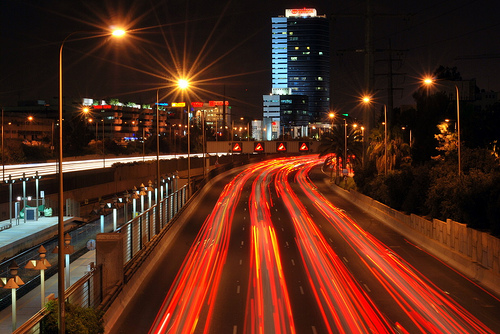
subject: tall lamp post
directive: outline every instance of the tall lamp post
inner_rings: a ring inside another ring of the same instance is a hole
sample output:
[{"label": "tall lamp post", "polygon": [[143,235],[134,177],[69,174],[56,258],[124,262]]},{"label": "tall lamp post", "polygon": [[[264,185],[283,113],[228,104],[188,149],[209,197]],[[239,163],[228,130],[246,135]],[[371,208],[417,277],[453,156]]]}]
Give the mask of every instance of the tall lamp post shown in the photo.
[{"label": "tall lamp post", "polygon": [[[188,186],[188,196],[192,195],[191,194],[191,170],[190,149],[190,110],[190,104],[186,102],[187,108],[187,134],[188,138],[187,142],[188,148],[188,176],[187,180]],[[183,90],[187,89],[190,85],[189,81],[185,79],[179,79],[177,83],[178,87]]]},{"label": "tall lamp post", "polygon": [[[64,219],[63,215],[64,201],[63,174],[62,166],[63,154],[63,74],[63,49],[66,42],[70,37],[79,31],[68,34],[61,44],[59,51],[59,131],[58,169],[58,178],[59,182],[58,193],[58,204],[59,208],[58,217],[58,240],[59,248],[62,250],[65,244],[64,237]],[[59,310],[58,315],[59,333],[65,333],[65,303],[64,270],[61,269],[64,267],[64,255],[62,251],[58,253],[58,300]],[[112,35],[116,37],[120,37],[124,35],[126,31],[119,29],[112,32]]]},{"label": "tall lamp post", "polygon": [[[456,99],[457,121],[457,138],[458,144],[457,142],[458,160],[458,173],[459,179],[461,176],[461,147],[460,126],[460,115],[459,100],[460,102],[459,93],[459,89],[457,85],[454,85],[456,93]],[[422,81],[424,85],[429,87],[430,86],[434,85],[435,81],[435,79],[433,78],[427,77],[422,80]]]},{"label": "tall lamp post", "polygon": [[[387,108],[386,104],[383,104],[384,110],[384,175],[387,175]],[[362,102],[366,104],[370,104],[372,102],[372,98],[369,96],[365,96],[362,98]]]},{"label": "tall lamp post", "polygon": [[455,85],[456,92],[457,106],[456,104],[457,114],[457,131],[458,139],[457,137],[458,143],[457,142],[458,155],[458,173],[459,179],[461,176],[461,147],[460,128],[460,121],[459,102],[459,90],[457,85]]},{"label": "tall lamp post", "polygon": [[156,94],[156,142],[157,154],[156,158],[157,160],[156,180],[157,184],[156,207],[155,211],[156,217],[156,225],[155,234],[159,234],[159,229],[161,224],[160,201],[158,201],[159,196],[158,195],[158,190],[160,186],[160,161],[159,156],[160,134],[160,127],[159,125],[160,121],[159,114],[160,116],[159,109],[159,89],[157,89]]},{"label": "tall lamp post", "polygon": [[328,116],[330,118],[331,122],[331,130],[333,134],[333,129],[334,123],[335,113],[331,112],[330,112]]}]

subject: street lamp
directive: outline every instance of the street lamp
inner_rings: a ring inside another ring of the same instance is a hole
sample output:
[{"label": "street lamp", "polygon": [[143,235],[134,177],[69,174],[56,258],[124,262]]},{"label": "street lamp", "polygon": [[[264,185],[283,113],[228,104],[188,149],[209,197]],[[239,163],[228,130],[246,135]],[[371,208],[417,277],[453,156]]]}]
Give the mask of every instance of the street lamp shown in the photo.
[{"label": "street lamp", "polygon": [[[188,148],[188,175],[187,179],[188,187],[188,196],[192,195],[191,194],[191,182],[190,184],[191,176],[191,169],[190,148],[190,104],[186,102],[187,108],[187,134],[188,138],[187,142]],[[190,85],[189,81],[186,79],[179,79],[177,82],[177,86],[182,90],[183,90],[187,89]]]},{"label": "street lamp", "polygon": [[[457,138],[458,144],[457,142],[458,160],[458,175],[460,178],[461,174],[461,147],[460,126],[460,116],[459,99],[460,101],[459,94],[459,89],[457,85],[455,83],[454,88],[455,86],[456,96],[456,101],[457,123]],[[430,77],[425,77],[422,81],[424,85],[429,87],[434,85],[435,83],[435,79]]]},{"label": "street lamp", "polygon": [[[384,174],[387,175],[387,108],[386,104],[383,104],[384,110]],[[366,104],[370,104],[372,100],[371,96],[365,96],[362,98],[362,102]]]},{"label": "street lamp", "polygon": [[333,134],[333,129],[335,114],[332,112],[330,112],[328,116],[331,120],[331,130]]},{"label": "street lamp", "polygon": [[41,309],[43,309],[45,305],[45,270],[49,268],[51,266],[47,259],[45,258],[46,256],[46,249],[41,245],[38,251],[40,256],[39,260],[29,260],[25,266],[26,269],[31,269],[40,270],[40,278],[41,298]]},{"label": "street lamp", "polygon": [[[66,36],[60,45],[59,54],[59,134],[58,167],[58,177],[59,181],[58,198],[59,211],[58,216],[58,243],[61,250],[64,246],[64,219],[63,215],[64,201],[63,174],[62,166],[63,154],[63,49],[66,42],[71,36],[80,32],[76,31]],[[64,272],[62,269],[64,262],[64,256],[63,252],[58,252],[58,299],[59,311],[58,313],[59,333],[65,333],[65,299],[64,295],[65,291],[64,286]],[[112,35],[116,37],[120,37],[124,35],[125,31],[121,29],[118,29],[112,32]]]}]

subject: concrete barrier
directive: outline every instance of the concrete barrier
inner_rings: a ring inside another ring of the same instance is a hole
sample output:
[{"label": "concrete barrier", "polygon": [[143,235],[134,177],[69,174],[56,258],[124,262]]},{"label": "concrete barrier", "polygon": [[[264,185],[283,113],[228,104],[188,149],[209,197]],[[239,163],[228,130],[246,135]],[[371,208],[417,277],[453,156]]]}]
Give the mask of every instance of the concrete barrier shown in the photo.
[{"label": "concrete barrier", "polygon": [[347,191],[333,184],[332,188],[335,192],[364,210],[385,224],[404,236],[413,243],[417,244],[431,254],[487,288],[500,296],[500,239],[484,232],[468,228],[466,225],[449,219],[445,222],[437,219],[429,220],[413,214],[409,215],[404,214],[353,190]]}]

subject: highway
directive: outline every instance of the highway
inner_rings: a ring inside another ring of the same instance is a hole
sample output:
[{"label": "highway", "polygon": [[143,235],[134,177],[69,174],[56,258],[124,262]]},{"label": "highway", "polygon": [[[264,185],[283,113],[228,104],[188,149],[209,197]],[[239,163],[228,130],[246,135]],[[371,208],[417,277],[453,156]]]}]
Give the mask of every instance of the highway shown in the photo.
[{"label": "highway", "polygon": [[180,217],[181,232],[168,247],[162,258],[162,262],[142,285],[140,291],[128,305],[111,333],[147,332],[154,333],[444,333],[494,333],[500,331],[500,302],[497,298],[352,205],[332,193],[320,170],[321,161],[315,155],[265,161],[231,173],[211,186],[208,192],[192,202],[197,208]]}]

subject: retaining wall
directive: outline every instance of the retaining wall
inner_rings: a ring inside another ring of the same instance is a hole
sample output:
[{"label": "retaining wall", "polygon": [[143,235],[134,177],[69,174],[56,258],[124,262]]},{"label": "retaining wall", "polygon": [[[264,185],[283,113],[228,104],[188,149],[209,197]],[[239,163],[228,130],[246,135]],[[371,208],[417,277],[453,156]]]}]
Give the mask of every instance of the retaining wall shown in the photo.
[{"label": "retaining wall", "polygon": [[500,239],[487,233],[472,229],[463,224],[449,219],[445,222],[437,219],[429,220],[413,214],[409,215],[400,212],[353,190],[347,191],[337,186],[333,186],[334,191],[375,217],[410,240],[441,260],[458,270],[468,277],[477,281],[500,296]]}]

